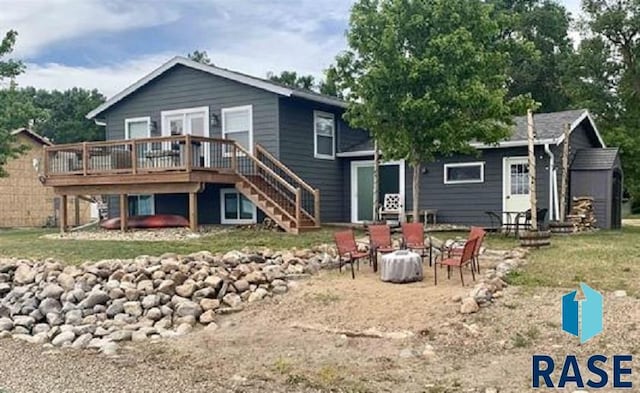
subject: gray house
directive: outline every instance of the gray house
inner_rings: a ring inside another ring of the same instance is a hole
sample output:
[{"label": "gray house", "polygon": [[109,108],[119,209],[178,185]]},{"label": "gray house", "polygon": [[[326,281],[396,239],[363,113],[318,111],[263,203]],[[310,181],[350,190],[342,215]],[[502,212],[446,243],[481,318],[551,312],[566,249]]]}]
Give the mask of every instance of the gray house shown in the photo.
[{"label": "gray house", "polygon": [[[92,186],[108,184],[122,198],[111,197],[110,216],[120,215],[123,206],[133,215],[170,213],[196,216],[197,222],[205,224],[233,224],[257,222],[267,215],[292,232],[330,222],[365,222],[372,219],[373,150],[368,132],[351,128],[342,118],[347,103],[335,98],[285,86],[266,80],[176,57],[92,111],[87,117],[106,127],[107,141],[129,141],[133,158],[125,169],[139,181],[151,182],[159,157],[167,161],[170,139],[185,136],[193,139],[180,140],[177,171],[186,168],[196,186],[188,191],[184,186],[143,187],[121,188],[122,179],[92,180]],[[528,173],[525,119],[517,118],[513,137],[495,146],[476,145],[478,155],[446,157],[428,165],[423,173],[420,207],[437,211],[437,222],[486,225],[489,221],[485,212],[524,211],[529,207]],[[558,189],[564,125],[570,124],[570,163],[585,150],[596,151],[606,149],[593,120],[585,110],[535,115],[539,205],[548,207],[550,220],[558,217]],[[403,161],[383,162],[380,171],[380,200],[388,193],[402,194],[406,208],[411,206],[411,171]],[[79,189],[67,172],[51,183],[60,192],[93,192],[89,188]],[[82,154],[84,165],[83,179],[94,179],[95,155],[106,152]],[[217,147],[205,137],[234,141],[232,145]],[[615,201],[614,178],[612,174],[610,192],[597,196]],[[197,169],[208,170],[207,177],[193,177]],[[598,208],[609,210],[608,216],[615,208],[608,202]],[[581,175],[591,170],[582,163],[579,168]],[[233,177],[219,168],[226,168],[241,177]],[[618,168],[617,150],[611,173]],[[149,167],[146,176],[140,170],[145,164]],[[600,222],[615,226],[608,218]],[[251,163],[251,172],[242,168]],[[100,192],[109,192],[108,188],[101,186]],[[201,140],[194,148],[192,140]],[[584,192],[573,183],[576,192]]]}]

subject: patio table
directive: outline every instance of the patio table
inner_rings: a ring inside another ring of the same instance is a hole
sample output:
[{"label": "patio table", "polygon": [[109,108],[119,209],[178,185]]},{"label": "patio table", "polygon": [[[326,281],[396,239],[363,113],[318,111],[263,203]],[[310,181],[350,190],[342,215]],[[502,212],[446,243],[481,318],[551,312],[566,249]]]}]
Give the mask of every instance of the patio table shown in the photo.
[{"label": "patio table", "polygon": [[385,282],[403,283],[419,281],[422,281],[423,277],[422,257],[418,254],[407,250],[399,250],[382,256],[380,266],[381,280]]}]

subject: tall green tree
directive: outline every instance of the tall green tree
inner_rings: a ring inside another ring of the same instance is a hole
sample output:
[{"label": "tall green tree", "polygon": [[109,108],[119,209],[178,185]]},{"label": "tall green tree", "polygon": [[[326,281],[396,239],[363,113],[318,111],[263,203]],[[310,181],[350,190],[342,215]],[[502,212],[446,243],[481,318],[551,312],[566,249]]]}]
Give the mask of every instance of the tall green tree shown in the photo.
[{"label": "tall green tree", "polygon": [[300,75],[295,71],[282,71],[279,75],[272,72],[267,72],[267,78],[272,81],[286,85],[291,87],[312,90],[316,88],[315,78],[311,75]]},{"label": "tall green tree", "polygon": [[583,33],[587,38],[582,41],[574,70],[576,76],[573,90],[577,100],[590,108],[597,115],[604,139],[609,145],[621,147],[622,163],[625,174],[625,186],[636,202],[640,201],[640,134],[638,130],[640,126],[640,0],[583,0],[582,6],[585,15],[582,24]]},{"label": "tall green tree", "polygon": [[353,5],[348,34],[348,50],[337,58],[337,66],[342,90],[347,91],[349,104],[345,118],[354,126],[370,130],[386,159],[405,159],[413,168],[413,215],[418,218],[419,191],[423,165],[442,155],[474,152],[469,143],[475,140],[493,144],[509,135],[511,118],[517,103],[524,106],[532,103],[519,97],[516,101],[508,102],[506,85],[508,78],[506,70],[509,65],[509,57],[502,39],[500,26],[492,15],[492,7],[481,0],[359,0]]},{"label": "tall green tree", "polygon": [[571,19],[565,7],[552,0],[488,0],[494,7],[493,15],[500,23],[503,37],[509,39],[505,41],[509,45],[508,49],[511,57],[508,86],[510,98],[529,93],[540,105],[539,112],[551,112],[565,110],[573,105],[566,82],[571,76],[570,63],[575,55],[573,44],[569,36]]},{"label": "tall green tree", "polygon": [[85,118],[86,114],[104,102],[106,98],[96,89],[90,90],[77,87],[62,91],[55,90],[51,91],[31,88],[22,89],[24,93],[32,98],[34,106],[47,113],[43,121],[35,123],[35,131],[57,143],[68,143],[103,140],[105,139],[105,127],[96,125],[94,121]]},{"label": "tall green tree", "polygon": [[[8,176],[6,172],[3,168],[9,159],[16,157],[24,151],[26,147],[17,145],[15,139],[11,135],[13,115],[8,110],[7,104],[12,102],[0,102],[0,177]],[[19,61],[8,57],[12,52],[15,45],[17,34],[15,30],[9,30],[0,42],[0,85],[7,79],[11,80],[23,72],[25,66]],[[13,82],[10,89],[14,88]]]},{"label": "tall green tree", "polygon": [[187,55],[188,58],[194,61],[199,62],[203,64],[210,65],[214,65],[208,55],[207,51],[203,50],[204,51],[195,50]]}]

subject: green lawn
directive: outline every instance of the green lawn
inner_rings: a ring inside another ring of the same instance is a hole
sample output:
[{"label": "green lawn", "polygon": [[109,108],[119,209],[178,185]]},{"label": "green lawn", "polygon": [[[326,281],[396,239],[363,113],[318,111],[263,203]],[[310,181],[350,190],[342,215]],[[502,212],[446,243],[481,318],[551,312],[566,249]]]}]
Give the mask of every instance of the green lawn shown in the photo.
[{"label": "green lawn", "polygon": [[[640,227],[627,226],[623,231],[606,231],[568,236],[553,236],[551,247],[532,252],[527,267],[509,278],[513,284],[528,286],[553,286],[572,288],[582,281],[598,289],[611,290],[624,289],[631,295],[640,296],[640,239]],[[53,232],[49,230],[0,230],[0,255],[27,258],[41,258],[52,257],[70,263],[81,263],[85,261],[115,258],[131,258],[141,255],[159,255],[166,252],[185,254],[205,250],[213,252],[224,252],[234,249],[263,246],[275,249],[303,248],[333,241],[332,236],[337,228],[327,228],[303,234],[298,236],[265,231],[235,230],[183,241],[148,242],[144,241],[99,241],[42,239],[40,235]],[[516,239],[491,234],[486,241],[487,248],[506,249],[518,246]],[[463,238],[467,234],[458,232],[443,232],[431,234],[442,240],[459,237]]]},{"label": "green lawn", "polygon": [[107,241],[43,239],[40,235],[56,232],[49,230],[0,230],[0,255],[27,258],[42,258],[51,257],[71,263],[81,263],[88,260],[115,259],[132,258],[141,255],[159,255],[166,252],[174,252],[180,254],[186,254],[206,250],[213,252],[224,252],[245,247],[258,247],[263,246],[275,249],[285,249],[294,247],[303,248],[332,241],[332,235],[335,229],[325,229],[306,233],[298,236],[267,231],[237,230],[204,236],[198,239],[192,239],[181,241],[161,241],[157,242],[141,241]]},{"label": "green lawn", "polygon": [[532,252],[529,258],[529,262],[526,268],[510,277],[510,282],[517,285],[534,286],[552,286],[567,288],[574,288],[580,282],[584,282],[597,289],[604,290],[626,290],[629,295],[640,296],[640,283],[638,279],[640,275],[640,227],[627,226],[621,231],[604,231],[566,236],[553,236],[551,247]]}]

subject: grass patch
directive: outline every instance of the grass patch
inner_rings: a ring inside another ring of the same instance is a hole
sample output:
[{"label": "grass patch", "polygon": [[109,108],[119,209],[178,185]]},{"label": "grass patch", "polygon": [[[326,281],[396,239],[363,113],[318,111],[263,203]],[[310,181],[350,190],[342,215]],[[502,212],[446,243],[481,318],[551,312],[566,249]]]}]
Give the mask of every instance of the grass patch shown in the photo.
[{"label": "grass patch", "polygon": [[181,241],[160,241],[156,242],[140,241],[59,240],[55,239],[44,239],[40,236],[49,233],[56,233],[52,230],[22,230],[0,230],[0,256],[39,259],[52,257],[70,263],[79,263],[104,259],[122,259],[133,258],[140,255],[160,255],[166,252],[174,252],[180,254],[186,254],[206,250],[216,253],[247,247],[267,247],[275,249],[305,248],[320,244],[333,242],[334,227],[304,233],[297,236],[279,232],[244,230],[233,230],[200,238]]},{"label": "grass patch", "polygon": [[529,262],[524,269],[510,274],[507,279],[511,284],[528,287],[545,286],[551,287],[572,288],[576,287],[580,282],[584,282],[599,290],[626,290],[630,296],[640,296],[640,283],[637,279],[640,272],[640,227],[625,226],[622,231],[599,231],[591,233],[577,234],[569,236],[554,236],[550,247],[534,251],[529,256]]},{"label": "grass patch", "polygon": [[292,373],[293,369],[293,364],[288,360],[281,357],[279,357],[274,363],[272,367],[274,371],[275,371],[282,375],[287,375]]}]

